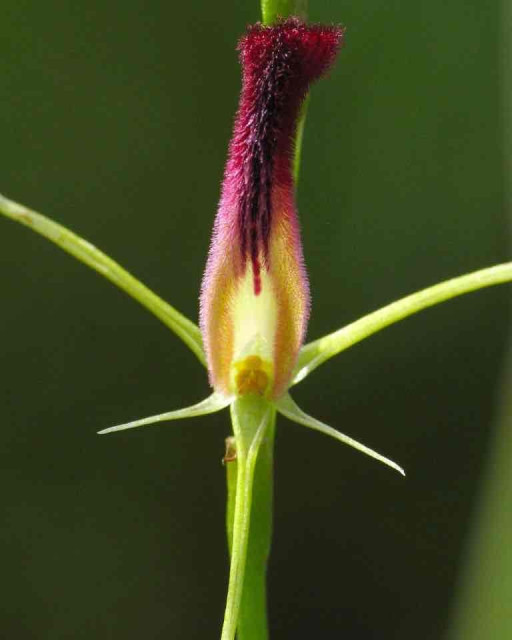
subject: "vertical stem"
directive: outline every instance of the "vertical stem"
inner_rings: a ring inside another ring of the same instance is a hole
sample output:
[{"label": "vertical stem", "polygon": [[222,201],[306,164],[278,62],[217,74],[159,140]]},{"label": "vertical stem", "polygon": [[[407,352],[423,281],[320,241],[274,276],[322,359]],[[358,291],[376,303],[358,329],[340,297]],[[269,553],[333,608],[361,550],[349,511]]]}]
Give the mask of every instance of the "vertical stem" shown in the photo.
[{"label": "vertical stem", "polygon": [[308,0],[261,0],[262,16],[264,24],[271,24],[275,22],[280,18],[285,18],[291,16],[296,16],[305,19],[307,16],[307,12]]},{"label": "vertical stem", "polygon": [[[236,442],[236,462],[228,462],[228,538],[231,554],[230,574],[225,614],[221,640],[233,640],[238,627],[240,640],[264,640],[267,636],[265,582],[266,562],[270,545],[271,525],[272,463],[273,427],[275,420],[275,410],[268,402],[257,396],[236,399],[231,408],[232,419]],[[263,452],[257,472],[257,488],[253,494],[254,480],[259,453],[264,440]],[[252,528],[249,536],[251,521]]]},{"label": "vertical stem", "polygon": [[233,516],[231,550],[231,559],[228,591],[221,640],[233,640],[236,632],[240,605],[241,603],[249,532],[251,503],[252,479],[247,472],[247,462],[244,454],[239,451],[237,463],[235,497],[235,502],[232,512]]},{"label": "vertical stem", "polygon": [[[266,569],[270,551],[272,532],[273,482],[273,457],[275,426],[275,413],[273,411],[261,445],[255,467],[250,520],[251,525],[247,552],[244,585],[238,621],[237,636],[239,640],[266,640],[268,636],[266,582]],[[227,515],[228,544],[231,554],[236,491],[238,459],[227,463],[228,506]]]}]

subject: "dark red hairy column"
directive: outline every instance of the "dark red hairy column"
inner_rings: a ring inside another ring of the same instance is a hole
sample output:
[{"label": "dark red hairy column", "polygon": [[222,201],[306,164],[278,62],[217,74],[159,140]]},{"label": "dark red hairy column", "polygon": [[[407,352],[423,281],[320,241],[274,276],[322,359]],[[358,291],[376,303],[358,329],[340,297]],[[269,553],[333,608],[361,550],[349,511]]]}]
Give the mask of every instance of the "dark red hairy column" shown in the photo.
[{"label": "dark red hairy column", "polygon": [[230,185],[235,188],[238,202],[237,221],[242,266],[249,257],[253,266],[255,295],[259,293],[261,285],[259,256],[269,260],[269,240],[272,224],[272,191],[275,185],[292,188],[292,167],[293,146],[300,107],[310,84],[322,75],[332,62],[340,45],[342,30],[338,27],[314,25],[309,26],[294,17],[269,28],[258,24],[251,26],[239,44],[240,56],[243,72],[243,84],[226,171],[226,179],[236,179]]}]

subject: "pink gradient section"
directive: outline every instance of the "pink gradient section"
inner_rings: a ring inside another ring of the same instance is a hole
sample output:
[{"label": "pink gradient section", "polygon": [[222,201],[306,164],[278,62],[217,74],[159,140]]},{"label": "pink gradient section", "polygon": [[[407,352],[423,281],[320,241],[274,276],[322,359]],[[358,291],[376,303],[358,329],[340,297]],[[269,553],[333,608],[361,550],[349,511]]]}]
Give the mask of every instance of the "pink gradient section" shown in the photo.
[{"label": "pink gradient section", "polygon": [[259,24],[250,27],[238,44],[243,74],[242,89],[225,171],[221,195],[200,296],[200,324],[207,356],[211,384],[218,391],[231,395],[230,377],[236,328],[233,321],[233,306],[241,278],[251,269],[254,296],[260,296],[263,286],[270,287],[278,309],[273,348],[273,383],[269,395],[275,398],[285,392],[306,330],[310,304],[309,287],[304,263],[295,204],[292,165],[296,127],[301,105],[311,83],[325,73],[332,63],[341,44],[343,32],[339,27],[306,24],[293,17],[268,28]]}]

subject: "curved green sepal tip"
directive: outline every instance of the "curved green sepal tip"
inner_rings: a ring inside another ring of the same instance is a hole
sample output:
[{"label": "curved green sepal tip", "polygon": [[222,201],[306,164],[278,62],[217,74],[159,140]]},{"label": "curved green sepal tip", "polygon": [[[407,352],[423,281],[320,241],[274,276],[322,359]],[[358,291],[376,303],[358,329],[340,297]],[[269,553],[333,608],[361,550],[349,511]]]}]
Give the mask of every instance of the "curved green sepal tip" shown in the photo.
[{"label": "curved green sepal tip", "polygon": [[321,432],[340,441],[385,464],[405,476],[405,472],[403,468],[388,458],[348,436],[304,413],[297,405],[288,393],[276,402],[277,411],[294,422]]},{"label": "curved green sepal tip", "polygon": [[152,416],[122,424],[107,428],[98,432],[101,435],[162,422],[194,417],[209,414],[220,411],[226,407],[232,402],[231,398],[215,392],[204,400],[194,405],[181,409]]}]

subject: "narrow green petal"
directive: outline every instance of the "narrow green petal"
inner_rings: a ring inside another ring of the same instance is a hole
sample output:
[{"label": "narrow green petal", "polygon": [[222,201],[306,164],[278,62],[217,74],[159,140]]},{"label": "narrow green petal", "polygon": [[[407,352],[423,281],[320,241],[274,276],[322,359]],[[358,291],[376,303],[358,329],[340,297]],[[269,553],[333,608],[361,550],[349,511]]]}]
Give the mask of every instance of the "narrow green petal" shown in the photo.
[{"label": "narrow green petal", "polygon": [[232,402],[232,398],[228,397],[216,392],[197,404],[181,409],[148,417],[108,428],[98,432],[101,435],[114,432],[152,424],[160,422],[168,421],[199,416],[217,412],[228,406]]},{"label": "narrow green petal", "polygon": [[310,428],[317,430],[338,440],[356,449],[394,469],[405,476],[405,470],[394,462],[359,442],[327,425],[304,413],[297,405],[289,394],[286,394],[275,403],[277,410],[292,421]]},{"label": "narrow green petal", "polygon": [[24,225],[51,241],[70,254],[91,268],[95,270],[144,306],[158,318],[179,337],[192,351],[202,364],[206,366],[206,361],[200,331],[196,325],[153,292],[108,256],[91,244],[65,227],[40,214],[4,197],[0,193],[0,213],[11,219]]},{"label": "narrow green petal", "polygon": [[512,277],[512,261],[477,271],[445,281],[414,293],[373,312],[338,330],[304,346],[300,352],[292,381],[292,385],[301,381],[316,368],[334,356],[382,329],[422,310],[463,294],[483,288],[511,281]]}]

